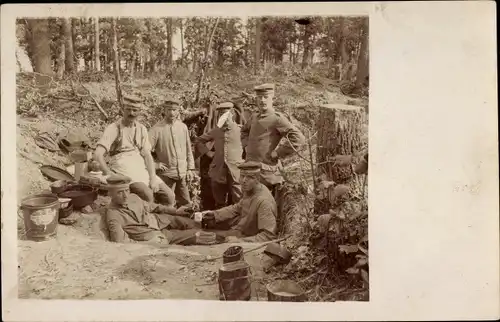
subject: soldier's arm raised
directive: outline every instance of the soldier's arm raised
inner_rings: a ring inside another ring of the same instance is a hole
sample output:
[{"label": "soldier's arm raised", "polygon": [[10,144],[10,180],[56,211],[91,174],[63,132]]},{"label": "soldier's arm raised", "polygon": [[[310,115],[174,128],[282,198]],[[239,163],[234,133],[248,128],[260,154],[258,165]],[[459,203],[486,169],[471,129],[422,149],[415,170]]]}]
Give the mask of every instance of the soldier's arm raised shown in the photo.
[{"label": "soldier's arm raised", "polygon": [[196,138],[194,142],[195,148],[199,154],[201,157],[209,151],[205,143],[209,142],[213,140],[213,133],[214,129],[211,130],[211,131],[200,136]]}]

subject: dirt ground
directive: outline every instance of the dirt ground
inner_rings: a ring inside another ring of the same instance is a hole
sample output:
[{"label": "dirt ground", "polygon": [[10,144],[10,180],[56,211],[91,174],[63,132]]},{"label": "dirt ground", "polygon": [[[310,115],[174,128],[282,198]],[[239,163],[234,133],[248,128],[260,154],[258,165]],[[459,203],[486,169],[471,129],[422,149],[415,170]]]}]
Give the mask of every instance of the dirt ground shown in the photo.
[{"label": "dirt ground", "polygon": [[[216,279],[221,260],[205,260],[220,256],[229,245],[199,246],[171,246],[167,249],[161,249],[150,245],[132,244],[119,244],[106,241],[102,228],[101,217],[98,212],[89,214],[75,213],[79,221],[73,226],[58,225],[57,238],[43,242],[34,242],[25,239],[21,211],[18,211],[18,230],[20,237],[18,241],[19,297],[25,299],[172,299],[218,299],[219,293]],[[51,164],[63,167],[67,165],[64,157],[42,149],[35,145],[33,138],[41,129],[48,131],[65,131],[64,127],[54,121],[21,119],[18,123],[18,134],[17,145],[22,154],[18,154],[18,198],[49,189],[49,183],[42,175],[38,169],[41,164]],[[262,249],[248,254],[244,257],[252,267],[255,278],[254,290],[255,300],[265,298],[265,276],[261,268]],[[244,244],[244,249],[255,248],[256,244]],[[105,198],[100,197],[97,204],[106,204]]]},{"label": "dirt ground", "polygon": [[[101,229],[100,213],[78,214],[79,222],[73,226],[58,225],[57,238],[43,242],[33,242],[25,239],[22,212],[18,211],[19,298],[27,299],[218,299],[219,293],[216,279],[221,260],[206,261],[207,258],[220,256],[229,245],[201,246],[171,246],[161,249],[150,245],[113,243],[106,241]],[[36,135],[44,131],[63,133],[69,129],[79,129],[92,139],[101,134],[105,124],[99,120],[99,113],[95,108],[86,106],[86,113],[81,111],[79,106],[69,104],[62,109],[71,117],[60,117],[46,114],[35,118],[18,117],[17,150],[18,201],[27,196],[49,188],[49,183],[40,173],[39,168],[43,163],[64,167],[70,166],[66,156],[41,149],[33,142]],[[349,100],[333,87],[327,89],[325,85],[315,85],[293,86],[289,83],[281,86],[281,102],[289,107],[317,105],[324,103],[345,103]],[[253,300],[267,300],[265,286],[274,277],[265,275],[262,269],[263,248],[246,254],[245,258],[251,266],[254,279],[253,288]],[[99,100],[114,98],[114,84],[95,83],[87,85]],[[307,121],[314,123],[307,111],[297,108],[293,115],[302,122]],[[245,249],[254,248],[256,244],[241,244]],[[163,96],[161,88],[154,91]],[[245,86],[241,85],[238,89],[233,89],[234,93]],[[141,83],[139,87],[152,84]],[[104,205],[106,200],[100,200]]]},{"label": "dirt ground", "polygon": [[[19,241],[19,297],[25,299],[205,299],[218,300],[219,293],[217,282],[217,275],[221,260],[206,261],[207,258],[219,256],[230,245],[200,246],[171,246],[167,249],[160,249],[153,246],[137,244],[118,244],[105,241],[97,236],[88,236],[81,230],[82,226],[72,227],[59,225],[57,238],[45,242]],[[245,258],[253,270],[254,284],[254,300],[265,299],[265,275],[260,268],[262,250],[248,253]],[[83,215],[82,221],[97,223],[99,214]],[[251,248],[254,244],[243,245],[244,249]]]}]

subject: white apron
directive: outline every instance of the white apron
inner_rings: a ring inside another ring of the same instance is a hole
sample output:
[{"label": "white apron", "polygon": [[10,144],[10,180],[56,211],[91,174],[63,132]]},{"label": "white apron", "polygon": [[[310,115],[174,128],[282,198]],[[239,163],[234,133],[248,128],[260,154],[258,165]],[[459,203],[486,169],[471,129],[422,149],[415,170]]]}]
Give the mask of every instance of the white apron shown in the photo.
[{"label": "white apron", "polygon": [[145,183],[148,187],[150,181],[149,176],[143,156],[140,153],[138,149],[134,150],[120,153],[110,158],[109,165],[111,170],[117,174],[125,176],[131,178],[131,183],[140,182]]}]

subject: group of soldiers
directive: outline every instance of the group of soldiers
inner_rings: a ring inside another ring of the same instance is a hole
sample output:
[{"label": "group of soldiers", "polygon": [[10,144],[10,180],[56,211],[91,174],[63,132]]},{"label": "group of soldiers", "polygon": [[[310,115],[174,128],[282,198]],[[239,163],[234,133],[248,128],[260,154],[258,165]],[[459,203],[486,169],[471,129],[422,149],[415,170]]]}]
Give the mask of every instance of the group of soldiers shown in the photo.
[{"label": "group of soldiers", "polygon": [[215,125],[191,141],[188,127],[180,118],[181,103],[173,98],[163,102],[163,118],[148,131],[144,125],[138,122],[137,118],[144,106],[140,97],[124,96],[121,119],[107,126],[97,145],[94,156],[105,176],[111,203],[107,208],[106,218],[111,240],[116,242],[137,241],[147,241],[186,244],[200,243],[200,228],[192,217],[190,193],[188,183],[197,173],[195,156],[199,159],[210,160],[208,175],[213,199],[215,203],[214,207],[203,212],[202,221],[203,231],[210,231],[229,242],[240,241],[266,241],[277,237],[277,211],[276,196],[283,181],[280,171],[281,160],[300,150],[305,142],[305,137],[295,125],[284,115],[275,111],[273,106],[274,84],[264,84],[254,88],[257,99],[258,112],[253,114],[250,119],[242,122],[241,110],[235,108],[232,102],[223,102],[217,106],[218,115]]}]

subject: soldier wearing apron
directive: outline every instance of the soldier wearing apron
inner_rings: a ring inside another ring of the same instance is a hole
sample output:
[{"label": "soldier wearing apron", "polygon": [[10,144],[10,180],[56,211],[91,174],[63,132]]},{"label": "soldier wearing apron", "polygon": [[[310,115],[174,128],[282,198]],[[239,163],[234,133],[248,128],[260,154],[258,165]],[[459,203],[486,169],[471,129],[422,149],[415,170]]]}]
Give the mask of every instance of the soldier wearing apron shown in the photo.
[{"label": "soldier wearing apron", "polygon": [[[171,189],[156,175],[154,162],[151,153],[151,146],[146,127],[136,120],[143,107],[142,99],[137,97],[129,96],[123,96],[124,101],[122,110],[123,116],[117,121],[107,126],[101,138],[97,144],[94,156],[106,176],[117,174],[131,178],[130,190],[147,202],[154,202],[155,193],[162,204],[173,205],[175,201],[175,197]],[[104,156],[107,152],[109,156],[109,164],[106,163]]]}]

